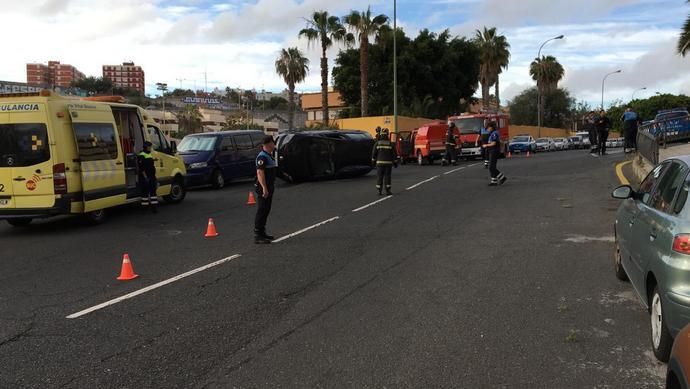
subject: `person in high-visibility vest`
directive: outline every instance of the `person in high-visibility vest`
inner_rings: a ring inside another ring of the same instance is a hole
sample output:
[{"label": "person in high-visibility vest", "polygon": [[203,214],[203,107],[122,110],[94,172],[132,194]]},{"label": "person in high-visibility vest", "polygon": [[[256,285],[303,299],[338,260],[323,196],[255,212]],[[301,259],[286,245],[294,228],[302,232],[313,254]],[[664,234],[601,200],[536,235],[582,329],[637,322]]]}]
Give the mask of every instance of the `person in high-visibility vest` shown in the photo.
[{"label": "person in high-visibility vest", "polygon": [[153,213],[157,213],[158,200],[156,191],[158,186],[155,163],[152,153],[152,143],[146,140],[143,145],[143,150],[139,153],[138,158],[139,176],[138,174],[141,197],[141,205],[145,207],[149,207]]},{"label": "person in high-visibility vest", "polygon": [[454,131],[456,128],[455,122],[451,122],[449,126],[447,131],[445,144],[446,152],[443,157],[442,162],[443,167],[450,162],[453,166],[457,166],[457,140]]},{"label": "person in high-visibility vest", "polygon": [[372,154],[372,162],[376,164],[377,172],[377,182],[376,186],[379,195],[382,195],[382,188],[385,183],[386,195],[393,195],[391,190],[392,186],[391,182],[392,168],[393,166],[397,167],[397,157],[394,145],[390,140],[389,129],[385,128],[381,132],[381,134],[374,146]]}]

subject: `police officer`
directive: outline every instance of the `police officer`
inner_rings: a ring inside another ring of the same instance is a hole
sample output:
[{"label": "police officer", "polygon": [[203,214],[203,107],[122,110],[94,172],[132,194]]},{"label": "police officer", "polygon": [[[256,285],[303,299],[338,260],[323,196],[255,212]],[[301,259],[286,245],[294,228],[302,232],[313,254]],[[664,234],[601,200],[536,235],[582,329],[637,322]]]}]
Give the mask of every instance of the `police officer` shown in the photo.
[{"label": "police officer", "polygon": [[382,188],[385,181],[386,195],[392,195],[391,188],[391,180],[392,168],[393,166],[397,167],[397,156],[394,146],[390,140],[388,128],[383,128],[379,138],[375,143],[372,154],[372,162],[376,163],[377,173],[377,183],[376,187],[379,195],[382,195]]},{"label": "police officer", "polygon": [[625,111],[621,118],[623,122],[624,138],[624,152],[627,153],[634,151],[636,147],[636,141],[638,121],[639,121],[637,114],[628,106]]},{"label": "police officer", "polygon": [[481,155],[484,162],[484,167],[487,168],[489,167],[489,155],[487,149],[483,147],[488,141],[489,135],[488,124],[488,120],[485,120],[483,125],[480,130],[480,134],[477,140],[476,146],[481,148]]},{"label": "police officer", "polygon": [[457,167],[457,140],[454,132],[456,128],[455,122],[451,122],[448,128],[446,136],[446,143],[445,141],[446,152],[442,160],[442,165],[445,166],[449,160],[452,165]]},{"label": "police officer", "polygon": [[597,134],[598,146],[598,153],[602,156],[606,155],[606,142],[608,138],[610,128],[612,127],[610,119],[606,116],[606,112],[604,110],[600,110],[600,115],[595,122],[595,126]]},{"label": "police officer", "polygon": [[488,155],[489,160],[490,180],[489,186],[493,186],[502,185],[507,179],[497,168],[497,161],[499,157],[501,148],[500,143],[500,135],[495,123],[491,122],[487,127],[489,131],[489,136],[486,144],[482,145]]},{"label": "police officer", "polygon": [[141,205],[145,207],[149,207],[153,213],[157,213],[158,199],[156,194],[158,185],[156,174],[155,162],[153,156],[151,155],[152,143],[146,140],[143,145],[143,150],[138,154],[139,176],[139,183],[141,198]]},{"label": "police officer", "polygon": [[266,223],[271,209],[275,186],[275,181],[277,166],[275,159],[273,157],[273,153],[275,149],[275,141],[270,135],[263,138],[262,148],[255,160],[257,179],[256,177],[255,190],[257,197],[257,209],[254,228],[255,238],[255,243],[260,244],[266,244],[271,242],[275,238],[266,233]]}]

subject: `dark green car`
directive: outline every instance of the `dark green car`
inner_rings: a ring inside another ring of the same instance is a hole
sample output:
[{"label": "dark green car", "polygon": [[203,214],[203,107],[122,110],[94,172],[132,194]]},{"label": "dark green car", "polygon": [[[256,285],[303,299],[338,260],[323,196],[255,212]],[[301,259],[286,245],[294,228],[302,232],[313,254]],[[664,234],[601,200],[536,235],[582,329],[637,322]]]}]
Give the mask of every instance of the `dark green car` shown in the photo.
[{"label": "dark green car", "polygon": [[612,194],[614,198],[624,199],[617,212],[615,224],[615,275],[622,280],[630,280],[642,303],[649,309],[651,326],[650,337],[655,356],[662,361],[668,361],[674,338],[679,331],[690,322],[690,205],[686,204],[690,187],[690,155],[664,161],[654,168],[641,184],[637,192],[627,185],[617,188]]}]

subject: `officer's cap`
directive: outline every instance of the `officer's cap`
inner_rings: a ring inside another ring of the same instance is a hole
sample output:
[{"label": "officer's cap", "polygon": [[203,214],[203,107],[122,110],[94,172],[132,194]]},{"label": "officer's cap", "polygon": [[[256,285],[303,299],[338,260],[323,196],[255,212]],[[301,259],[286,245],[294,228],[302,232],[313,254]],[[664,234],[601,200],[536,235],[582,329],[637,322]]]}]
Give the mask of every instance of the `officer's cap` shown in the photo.
[{"label": "officer's cap", "polygon": [[262,143],[263,145],[270,144],[275,142],[272,136],[269,135],[264,137]]}]

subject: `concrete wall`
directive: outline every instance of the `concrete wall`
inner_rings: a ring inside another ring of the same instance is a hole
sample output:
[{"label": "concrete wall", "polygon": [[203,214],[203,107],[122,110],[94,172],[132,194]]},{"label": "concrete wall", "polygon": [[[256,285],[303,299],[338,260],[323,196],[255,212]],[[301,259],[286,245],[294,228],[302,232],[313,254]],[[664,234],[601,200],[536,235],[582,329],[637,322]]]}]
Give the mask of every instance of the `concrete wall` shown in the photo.
[{"label": "concrete wall", "polygon": [[524,134],[528,134],[536,138],[540,135],[542,137],[565,137],[571,135],[570,131],[565,129],[551,128],[542,127],[540,132],[537,126],[522,126],[510,125],[510,129],[509,133],[511,138],[517,135]]}]

